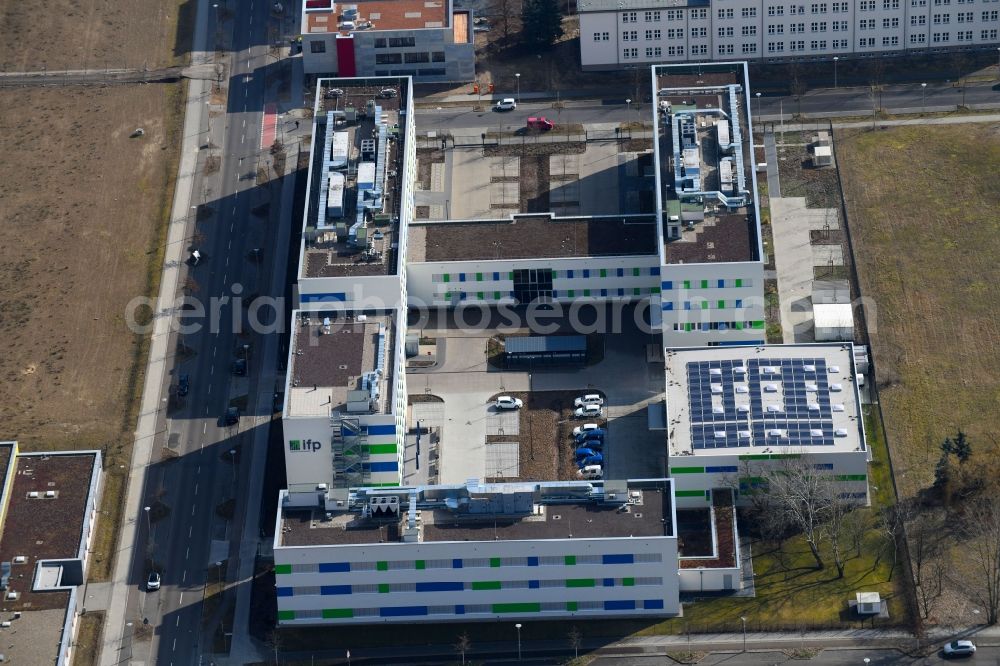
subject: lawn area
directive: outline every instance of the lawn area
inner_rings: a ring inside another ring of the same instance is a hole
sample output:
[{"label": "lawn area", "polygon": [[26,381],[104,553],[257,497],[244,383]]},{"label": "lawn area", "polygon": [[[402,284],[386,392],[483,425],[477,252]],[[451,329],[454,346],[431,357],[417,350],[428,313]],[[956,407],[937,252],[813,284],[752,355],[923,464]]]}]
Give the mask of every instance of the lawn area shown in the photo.
[{"label": "lawn area", "polygon": [[939,443],[960,428],[982,449],[1000,429],[1000,378],[994,369],[1000,361],[1000,331],[996,314],[1000,299],[1000,282],[991,278],[1000,247],[1000,124],[977,123],[969,125],[902,127],[876,132],[856,130],[839,131],[836,136],[837,154],[843,179],[861,291],[873,304],[869,324],[887,430],[901,496],[908,497],[931,484]]}]

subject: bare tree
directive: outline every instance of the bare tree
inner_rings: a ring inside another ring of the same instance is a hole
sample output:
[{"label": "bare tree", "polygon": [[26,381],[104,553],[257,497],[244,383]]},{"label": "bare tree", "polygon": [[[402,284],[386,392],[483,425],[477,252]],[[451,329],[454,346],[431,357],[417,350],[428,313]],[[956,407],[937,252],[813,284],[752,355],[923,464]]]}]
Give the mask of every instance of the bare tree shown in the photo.
[{"label": "bare tree", "polygon": [[492,0],[489,11],[494,19],[499,21],[502,37],[505,44],[509,44],[511,34],[517,29],[518,25],[520,1],[512,0]]},{"label": "bare tree", "polygon": [[823,510],[825,521],[823,525],[823,530],[831,545],[834,563],[838,573],[838,578],[843,578],[845,574],[845,564],[841,542],[845,526],[851,511],[851,507],[843,497],[840,486],[830,480],[826,480],[820,484],[821,491],[826,496],[820,500],[825,506]]},{"label": "bare tree", "polygon": [[972,576],[963,576],[969,584],[971,594],[986,611],[987,624],[992,625],[996,624],[1000,618],[1000,497],[993,493],[985,493],[968,505],[963,531],[966,538],[964,546],[967,561],[971,568]]},{"label": "bare tree", "polygon": [[462,662],[463,666],[466,662],[466,654],[471,648],[472,644],[467,632],[464,632],[458,636],[457,643],[453,646],[455,651],[461,654]]},{"label": "bare tree", "polygon": [[829,505],[830,494],[823,478],[812,469],[796,460],[786,459],[781,465],[762,467],[759,476],[766,482],[767,492],[773,504],[772,511],[776,518],[797,529],[806,540],[818,569],[822,569],[826,566],[820,551],[820,544],[825,536],[822,527]]},{"label": "bare tree", "polygon": [[571,647],[574,649],[574,659],[579,659],[579,649],[582,643],[582,634],[574,624],[570,630],[567,637]]}]

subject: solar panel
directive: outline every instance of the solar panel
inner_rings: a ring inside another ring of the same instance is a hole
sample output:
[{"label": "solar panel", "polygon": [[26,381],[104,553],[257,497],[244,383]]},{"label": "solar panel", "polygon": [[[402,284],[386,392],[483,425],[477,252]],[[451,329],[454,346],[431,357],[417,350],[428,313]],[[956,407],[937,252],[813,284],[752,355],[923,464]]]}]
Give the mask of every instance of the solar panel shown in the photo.
[{"label": "solar panel", "polygon": [[821,358],[779,359],[756,358],[748,360],[722,360],[689,362],[686,367],[692,445],[694,449],[760,446],[799,446],[834,445],[832,411],[843,411],[843,404],[832,406],[829,392],[841,390],[841,385],[829,383],[826,362]]}]

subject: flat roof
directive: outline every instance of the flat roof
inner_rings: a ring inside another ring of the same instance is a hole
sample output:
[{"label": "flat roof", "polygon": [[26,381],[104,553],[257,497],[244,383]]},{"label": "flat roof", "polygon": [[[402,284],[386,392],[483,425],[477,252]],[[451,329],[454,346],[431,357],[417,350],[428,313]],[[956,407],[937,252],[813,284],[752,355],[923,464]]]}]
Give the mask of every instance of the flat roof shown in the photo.
[{"label": "flat roof", "polygon": [[[62,634],[71,596],[71,590],[32,591],[38,560],[73,560],[83,555],[84,528],[88,521],[88,508],[95,475],[100,466],[98,452],[86,452],[21,453],[15,457],[12,482],[0,539],[0,561],[12,563],[8,591],[18,592],[18,600],[4,599],[4,611],[11,614],[0,619],[13,621],[12,629],[3,630],[6,642],[1,650],[11,663],[51,664],[56,662],[61,649],[61,641],[70,639]],[[13,449],[5,444],[0,449],[0,455],[9,457]],[[25,563],[13,564],[18,555],[26,558]],[[20,619],[12,620],[15,610],[23,613]]]},{"label": "flat roof", "polygon": [[[539,500],[537,494],[533,503],[529,500],[521,513],[472,512],[437,508],[420,510],[421,538],[416,543],[471,541],[487,542],[562,539],[674,536],[673,513],[668,481],[657,487],[628,485],[629,503],[601,502],[593,498],[581,498],[576,502],[563,498],[558,502]],[[282,509],[280,537],[282,546],[335,545],[355,545],[401,542],[407,518],[405,507],[398,519],[376,519],[365,517],[358,511],[335,512],[327,519],[328,509],[291,509]],[[491,489],[509,487],[524,496],[527,489],[549,484],[488,484]],[[519,500],[508,500],[507,506]]]},{"label": "flat roof", "polygon": [[853,360],[853,345],[849,343],[829,344],[775,345],[666,349],[665,357],[669,455],[715,455],[728,452],[742,454],[813,452],[847,452],[865,450],[865,445]]},{"label": "flat roof", "polygon": [[645,9],[658,10],[691,7],[709,7],[709,0],[578,0],[577,9],[578,13],[591,12],[633,10]]},{"label": "flat roof", "polygon": [[376,382],[378,386],[378,399],[372,411],[385,414],[391,407],[392,375],[392,355],[395,333],[395,317],[394,313],[371,315],[337,312],[295,312],[293,323],[289,373],[287,416],[327,416],[332,411],[346,412],[351,392],[362,391],[370,395],[366,374],[376,371],[381,356],[381,372]]},{"label": "flat roof", "polygon": [[408,262],[470,261],[477,260],[605,256],[656,255],[655,216],[557,217],[550,213],[517,215],[505,220],[417,222],[409,223]]},{"label": "flat roof", "polygon": [[[299,277],[324,277],[394,275],[398,269],[399,224],[403,185],[395,166],[404,149],[406,115],[399,110],[405,109],[410,90],[404,77],[375,77],[367,78],[322,79],[318,82],[313,121],[313,141],[303,224],[303,251]],[[342,182],[339,200],[335,201],[330,189],[331,173]],[[361,190],[381,193],[381,199],[374,201],[358,197]],[[363,239],[352,238],[351,231],[361,219]],[[370,178],[373,171],[380,183],[361,183]],[[394,90],[394,96],[384,96],[387,90]],[[384,125],[384,144],[379,128]]]},{"label": "flat roof", "polygon": [[[353,0],[348,3],[335,3],[330,0],[303,0],[302,35],[320,33],[339,32],[344,35],[361,31],[367,32],[393,30],[405,30],[448,27],[450,0]],[[339,29],[338,25],[345,9],[349,7],[357,9],[357,15],[349,19],[355,23],[355,29]]]},{"label": "flat roof", "polygon": [[[750,128],[744,63],[713,63],[700,65],[654,66],[658,138],[655,144],[658,165],[657,178],[663,209],[663,223],[681,227],[679,237],[669,231],[669,225],[663,230],[665,263],[703,263],[760,261],[760,234],[754,172],[754,150]],[[691,118],[690,135],[685,135],[681,118]],[[723,193],[731,203],[725,201],[714,192]],[[683,160],[676,152],[682,147]],[[663,106],[670,103],[670,114]]]}]

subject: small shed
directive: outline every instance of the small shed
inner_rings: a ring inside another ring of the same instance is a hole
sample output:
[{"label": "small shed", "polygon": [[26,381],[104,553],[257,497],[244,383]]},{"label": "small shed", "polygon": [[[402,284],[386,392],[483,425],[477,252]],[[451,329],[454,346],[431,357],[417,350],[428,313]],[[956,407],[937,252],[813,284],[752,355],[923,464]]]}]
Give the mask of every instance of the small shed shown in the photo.
[{"label": "small shed", "polygon": [[875,615],[881,613],[881,601],[879,593],[875,592],[858,592],[856,595],[856,612],[860,615]]},{"label": "small shed", "polygon": [[505,340],[505,365],[510,366],[576,364],[584,364],[587,360],[587,338],[583,336],[576,336],[555,335],[551,336],[536,336],[510,337]]},{"label": "small shed", "polygon": [[815,340],[819,342],[842,341],[852,341],[854,337],[854,328],[853,313],[851,304],[822,303],[814,305],[814,326]]}]

